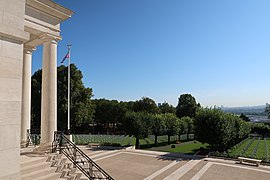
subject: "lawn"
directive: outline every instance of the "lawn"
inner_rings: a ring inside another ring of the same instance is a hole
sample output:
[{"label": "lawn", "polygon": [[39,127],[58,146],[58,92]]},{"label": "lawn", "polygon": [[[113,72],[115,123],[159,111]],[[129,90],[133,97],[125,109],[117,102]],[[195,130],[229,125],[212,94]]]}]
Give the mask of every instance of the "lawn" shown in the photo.
[{"label": "lawn", "polygon": [[[121,135],[94,135],[84,134],[86,135],[80,134],[81,135],[77,134],[78,135],[73,135],[73,139],[76,145],[86,145],[90,143],[98,143],[102,144],[106,143],[117,144],[120,146],[124,146],[135,145],[135,138],[133,137]],[[154,144],[154,136],[152,135],[151,134],[148,138],[142,139],[140,141],[141,148],[148,148],[153,146]],[[163,145],[167,143],[167,136],[166,135],[162,136],[158,136],[157,142],[158,140],[158,145]],[[183,135],[181,135],[180,140],[182,141],[186,141],[187,139],[187,135],[185,134]],[[171,136],[171,142],[175,142],[178,138],[177,134],[176,136]],[[195,135],[191,134],[189,136],[190,139],[193,139]]]},{"label": "lawn", "polygon": [[170,152],[177,152],[187,154],[195,154],[201,147],[205,149],[209,148],[208,147],[208,144],[202,144],[201,142],[195,141],[189,141],[191,142],[187,142],[182,144],[177,144],[175,148],[170,148],[163,151]]},{"label": "lawn", "polygon": [[227,156],[230,157],[235,157],[235,158],[239,156],[248,157],[262,160],[266,162],[269,162],[269,153],[270,143],[270,139],[254,138],[247,138],[229,150],[228,151]]}]

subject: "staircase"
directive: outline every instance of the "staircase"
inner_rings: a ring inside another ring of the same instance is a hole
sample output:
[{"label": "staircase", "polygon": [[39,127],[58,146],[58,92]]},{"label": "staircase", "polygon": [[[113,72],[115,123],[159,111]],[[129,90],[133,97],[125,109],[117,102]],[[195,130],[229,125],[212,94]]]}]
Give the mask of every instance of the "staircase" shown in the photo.
[{"label": "staircase", "polygon": [[72,180],[83,180],[88,179],[81,173],[75,168],[73,166],[71,162],[60,154],[59,154],[54,153],[49,155],[45,155],[29,154],[28,156],[24,155],[21,156],[21,179],[24,180],[55,180],[59,179]]},{"label": "staircase", "polygon": [[[92,160],[82,151],[73,143],[61,132],[55,132],[54,136],[54,140],[52,144],[52,152],[56,153],[57,152],[60,154],[64,154],[67,159],[71,162],[72,162],[73,166],[80,170],[84,175],[86,177],[92,180],[99,179],[99,180],[104,179],[109,180],[113,180],[113,178],[108,174],[99,166]],[[68,175],[73,174],[75,173],[76,169],[74,169],[70,171],[70,167],[65,166],[57,169],[60,171],[64,174]],[[68,169],[68,172],[65,172],[64,168]],[[59,164],[61,162],[58,162],[58,166]]]}]

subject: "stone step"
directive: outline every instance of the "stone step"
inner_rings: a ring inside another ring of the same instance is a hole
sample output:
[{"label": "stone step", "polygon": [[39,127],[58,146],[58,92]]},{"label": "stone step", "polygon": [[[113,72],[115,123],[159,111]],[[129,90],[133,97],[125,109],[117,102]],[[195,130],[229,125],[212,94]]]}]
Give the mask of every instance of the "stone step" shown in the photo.
[{"label": "stone step", "polygon": [[61,174],[62,173],[52,173],[47,175],[34,179],[37,180],[54,180],[58,179],[59,180],[63,180],[63,178],[60,178]]},{"label": "stone step", "polygon": [[33,157],[29,158],[26,162],[26,159],[25,161],[20,163],[21,165],[21,167],[27,166],[38,163],[43,162],[47,161],[46,160],[46,157]]},{"label": "stone step", "polygon": [[35,171],[34,171],[30,173],[25,174],[21,176],[21,180],[34,180],[38,178],[40,178],[49,174],[54,174],[55,172],[55,168],[50,167],[48,168],[42,169]]},{"label": "stone step", "polygon": [[42,162],[34,164],[27,166],[21,166],[21,175],[22,175],[36,171],[43,169],[49,168],[51,167],[51,163],[49,162]]}]

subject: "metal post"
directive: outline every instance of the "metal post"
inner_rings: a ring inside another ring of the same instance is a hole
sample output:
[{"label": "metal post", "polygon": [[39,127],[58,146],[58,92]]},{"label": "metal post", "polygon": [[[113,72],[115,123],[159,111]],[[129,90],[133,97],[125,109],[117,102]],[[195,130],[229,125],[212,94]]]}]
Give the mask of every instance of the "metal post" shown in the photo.
[{"label": "metal post", "polygon": [[70,53],[71,49],[71,45],[67,45],[68,47],[68,54],[69,52],[68,59],[68,128],[67,126],[68,130],[68,134],[70,134],[70,55],[71,55]]}]

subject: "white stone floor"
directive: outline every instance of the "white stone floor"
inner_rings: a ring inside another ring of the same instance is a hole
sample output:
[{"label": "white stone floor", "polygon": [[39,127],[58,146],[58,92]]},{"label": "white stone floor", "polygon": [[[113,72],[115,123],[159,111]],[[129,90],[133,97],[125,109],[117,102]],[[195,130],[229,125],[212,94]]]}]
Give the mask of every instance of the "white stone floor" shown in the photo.
[{"label": "white stone floor", "polygon": [[79,147],[91,158],[114,178],[118,180],[134,179],[139,180],[157,180],[161,179],[170,180],[178,179],[189,180],[189,179],[196,180],[200,179],[207,180],[225,179],[232,180],[236,179],[241,180],[253,179],[260,180],[270,180],[270,168],[265,166],[258,167],[254,166],[238,164],[234,161],[209,158],[197,159],[187,159],[179,157],[172,157],[168,156],[168,153],[155,151],[133,150],[92,150],[83,146]]}]

